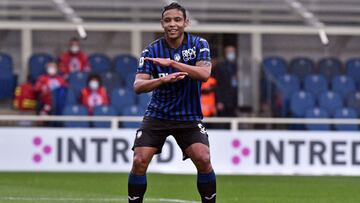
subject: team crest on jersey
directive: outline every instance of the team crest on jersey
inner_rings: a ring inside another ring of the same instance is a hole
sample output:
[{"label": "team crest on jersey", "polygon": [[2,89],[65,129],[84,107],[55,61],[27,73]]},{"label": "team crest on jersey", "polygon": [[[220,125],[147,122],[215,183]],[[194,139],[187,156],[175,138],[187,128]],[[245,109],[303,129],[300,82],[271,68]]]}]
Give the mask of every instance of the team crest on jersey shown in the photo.
[{"label": "team crest on jersey", "polygon": [[143,67],[144,63],[144,57],[141,57],[139,60],[139,66],[140,68]]},{"label": "team crest on jersey", "polygon": [[177,62],[179,62],[181,58],[181,57],[177,52],[174,56],[174,60]]},{"label": "team crest on jersey", "polygon": [[194,46],[195,47],[185,50],[182,51],[183,59],[186,62],[190,60],[192,60],[196,58],[196,47]]}]

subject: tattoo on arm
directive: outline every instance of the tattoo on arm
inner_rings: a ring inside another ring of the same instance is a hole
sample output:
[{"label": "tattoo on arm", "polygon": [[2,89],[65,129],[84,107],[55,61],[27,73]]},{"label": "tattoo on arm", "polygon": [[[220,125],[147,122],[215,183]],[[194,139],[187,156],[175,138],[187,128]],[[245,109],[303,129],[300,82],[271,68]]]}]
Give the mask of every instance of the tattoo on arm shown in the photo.
[{"label": "tattoo on arm", "polygon": [[205,67],[211,67],[212,65],[213,64],[209,61],[198,61],[196,65],[198,66]]}]

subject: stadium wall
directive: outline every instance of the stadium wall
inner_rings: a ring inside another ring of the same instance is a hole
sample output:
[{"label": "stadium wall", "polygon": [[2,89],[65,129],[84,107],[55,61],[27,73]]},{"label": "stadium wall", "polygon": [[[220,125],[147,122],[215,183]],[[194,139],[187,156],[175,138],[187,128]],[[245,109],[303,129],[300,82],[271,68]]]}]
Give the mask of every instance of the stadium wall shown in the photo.
[{"label": "stadium wall", "polygon": [[[213,130],[208,132],[211,146],[212,161],[217,174],[285,175],[339,175],[360,176],[360,139],[357,132],[334,132],[328,131],[320,132],[298,131],[237,131]],[[112,130],[108,129],[45,129],[31,128],[27,129],[11,128],[1,128],[0,135],[0,171],[50,171],[113,172],[128,172],[131,167],[132,153],[131,149],[135,134],[135,129]],[[165,143],[162,154],[154,158],[149,168],[150,172],[183,174],[194,173],[195,169],[190,160],[182,161],[182,153],[171,136]]]}]

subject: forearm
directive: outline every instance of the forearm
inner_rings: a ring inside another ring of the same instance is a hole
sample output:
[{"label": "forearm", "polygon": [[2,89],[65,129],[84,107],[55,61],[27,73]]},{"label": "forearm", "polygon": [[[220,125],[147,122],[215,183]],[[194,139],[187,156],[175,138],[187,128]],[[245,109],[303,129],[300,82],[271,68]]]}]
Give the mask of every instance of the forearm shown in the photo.
[{"label": "forearm", "polygon": [[188,73],[190,78],[201,81],[206,82],[210,76],[211,72],[211,68],[207,67],[197,66],[193,66],[182,63],[176,62],[177,61],[172,61],[172,63],[170,66],[180,71]]},{"label": "forearm", "polygon": [[137,94],[148,92],[152,91],[153,90],[163,84],[163,81],[162,83],[161,78],[155,78],[157,79],[143,80],[136,80],[134,84],[134,89]]}]

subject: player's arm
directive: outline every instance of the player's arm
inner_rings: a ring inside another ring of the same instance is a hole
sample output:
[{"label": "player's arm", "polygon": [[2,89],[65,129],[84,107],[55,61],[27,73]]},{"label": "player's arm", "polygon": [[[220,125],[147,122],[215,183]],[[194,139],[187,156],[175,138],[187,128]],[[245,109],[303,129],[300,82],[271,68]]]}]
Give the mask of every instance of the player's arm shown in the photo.
[{"label": "player's arm", "polygon": [[177,72],[168,75],[164,77],[152,79],[150,75],[145,73],[140,73],[136,74],[134,85],[134,89],[137,94],[143,93],[145,92],[149,92],[164,84],[176,82],[185,78],[186,75],[189,75],[185,72]]},{"label": "player's arm", "polygon": [[198,80],[205,82],[207,81],[210,76],[211,72],[212,65],[210,61],[203,60],[196,62],[195,66],[187,65],[189,64],[180,63],[170,59],[158,58],[145,58],[145,60],[151,61],[156,64],[158,64],[165,67],[168,66],[168,67],[172,67],[180,71],[188,73],[189,77],[193,79]]}]

